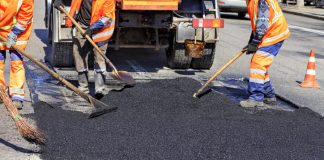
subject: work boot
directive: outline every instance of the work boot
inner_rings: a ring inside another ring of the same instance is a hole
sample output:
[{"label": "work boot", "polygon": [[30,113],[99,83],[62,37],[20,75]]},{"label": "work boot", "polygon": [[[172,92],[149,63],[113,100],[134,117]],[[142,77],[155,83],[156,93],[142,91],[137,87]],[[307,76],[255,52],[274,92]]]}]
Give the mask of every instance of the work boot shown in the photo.
[{"label": "work boot", "polygon": [[96,99],[100,99],[104,96],[105,84],[105,77],[104,73],[100,72],[95,72],[95,97]]},{"label": "work boot", "polygon": [[246,99],[248,100],[244,100],[240,101],[240,106],[246,108],[259,107],[263,107],[264,105],[264,103],[263,102],[259,102],[252,99]]},{"label": "work boot", "polygon": [[83,92],[89,94],[88,81],[88,72],[78,72],[78,82],[79,84],[78,89]]},{"label": "work boot", "polygon": [[273,98],[264,98],[263,102],[266,104],[271,105],[276,105],[277,104],[277,100],[276,97],[271,97]]},{"label": "work boot", "polygon": [[22,101],[14,100],[13,99],[13,103],[19,111],[20,110],[23,108],[23,102]]}]

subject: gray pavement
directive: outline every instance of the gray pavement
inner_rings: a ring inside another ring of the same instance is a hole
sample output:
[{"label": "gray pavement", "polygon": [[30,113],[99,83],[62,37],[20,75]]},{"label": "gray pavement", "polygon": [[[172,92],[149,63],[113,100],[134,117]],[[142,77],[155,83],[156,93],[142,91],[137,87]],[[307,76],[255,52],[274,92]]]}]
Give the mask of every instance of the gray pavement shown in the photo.
[{"label": "gray pavement", "polygon": [[[324,88],[324,48],[322,44],[323,40],[324,32],[323,28],[324,22],[313,18],[309,18],[302,16],[293,15],[286,12],[285,15],[290,26],[292,36],[285,43],[280,53],[277,57],[270,71],[272,81],[279,95],[301,107],[307,107],[324,116],[324,107],[321,106],[324,102],[324,90],[304,89],[299,87],[297,82],[303,80],[305,73],[310,49],[314,49],[317,57],[317,78],[320,85]],[[200,80],[205,80],[210,76],[227,61],[231,58],[247,43],[250,33],[250,23],[248,19],[241,20],[230,14],[223,16],[225,19],[225,28],[219,29],[221,37],[218,43],[214,65],[211,70],[171,70],[165,66],[166,59],[163,51],[158,52],[150,50],[122,50],[118,52],[109,52],[109,56],[118,67],[120,69],[130,71],[139,82],[154,79],[172,79],[176,77],[188,77]],[[27,61],[28,76],[31,90],[31,96],[30,100],[39,101],[45,101],[50,104],[57,103],[66,105],[60,106],[64,109],[75,110],[79,104],[84,104],[83,100],[63,96],[62,99],[57,99],[62,95],[70,95],[71,93],[52,79],[44,75],[44,72],[37,73],[39,69]],[[4,107],[0,105],[0,119],[3,123],[0,124],[0,159],[39,159],[38,153],[29,152],[37,150],[37,147],[29,144],[21,138],[15,130],[13,123],[6,114]],[[31,37],[27,51],[38,59],[44,60],[45,55],[51,50],[46,41],[47,33],[43,22],[44,10],[44,1],[40,1],[35,4],[34,31]],[[216,87],[226,87],[230,86],[234,87],[237,83],[248,76],[250,56],[243,56],[221,75],[220,81],[214,83]],[[63,69],[57,68],[56,71],[71,80],[75,80],[76,75],[73,69]],[[245,93],[246,83],[238,83],[243,87],[238,88],[241,94],[237,95],[240,99],[248,94]],[[21,112],[27,115],[34,112],[32,107],[31,109],[29,102],[25,102],[27,107]],[[111,84],[117,83],[108,77]],[[301,9],[293,8],[297,12]],[[290,6],[284,9],[284,11],[288,10]],[[37,76],[43,76],[38,79]],[[29,119],[32,123],[36,123]]]},{"label": "gray pavement", "polygon": [[324,20],[324,8],[317,8],[314,6],[309,6],[299,7],[295,5],[289,5],[281,3],[281,7],[283,11],[283,12],[293,14],[302,16],[316,19],[323,20]]}]

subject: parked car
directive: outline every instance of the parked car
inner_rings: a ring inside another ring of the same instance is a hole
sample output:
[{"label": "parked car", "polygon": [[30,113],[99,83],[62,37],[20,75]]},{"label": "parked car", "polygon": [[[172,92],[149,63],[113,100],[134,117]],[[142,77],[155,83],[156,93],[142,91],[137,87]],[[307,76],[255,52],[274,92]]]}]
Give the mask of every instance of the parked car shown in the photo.
[{"label": "parked car", "polygon": [[218,5],[220,9],[221,12],[234,12],[238,13],[238,17],[240,18],[244,18],[246,15],[247,11],[247,7],[246,0],[218,0]]},{"label": "parked car", "polygon": [[305,6],[309,5],[313,5],[317,2],[314,2],[317,0],[304,0],[304,2]]}]

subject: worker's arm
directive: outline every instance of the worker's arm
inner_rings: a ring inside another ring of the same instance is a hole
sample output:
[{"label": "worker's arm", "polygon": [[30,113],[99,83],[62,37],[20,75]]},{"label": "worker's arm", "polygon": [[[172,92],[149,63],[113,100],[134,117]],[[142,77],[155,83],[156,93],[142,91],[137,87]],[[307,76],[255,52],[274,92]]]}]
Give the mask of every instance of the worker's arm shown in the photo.
[{"label": "worker's arm", "polygon": [[33,6],[34,8],[33,0],[24,0],[22,3],[20,8],[16,16],[17,23],[15,24],[9,33],[7,38],[7,42],[6,44],[7,48],[11,48],[11,46],[17,42],[17,37],[25,31],[32,22],[33,16]]},{"label": "worker's arm", "polygon": [[258,13],[256,23],[256,32],[252,32],[250,38],[249,43],[247,47],[247,51],[246,54],[254,54],[257,50],[259,45],[268,29],[269,19],[269,7],[266,1],[267,0],[259,0],[258,7]]},{"label": "worker's arm", "polygon": [[14,26],[11,31],[15,34],[18,35],[24,32],[32,22],[33,16],[33,9],[34,7],[33,0],[24,0],[16,16],[17,22]]},{"label": "worker's arm", "polygon": [[89,27],[93,30],[95,31],[111,25],[114,17],[113,18],[115,11],[115,5],[116,5],[114,0],[106,0],[106,1],[103,6],[102,9],[103,12],[102,17]]},{"label": "worker's arm", "polygon": [[252,44],[258,45],[261,41],[268,29],[269,19],[269,6],[266,1],[267,0],[259,0],[258,7],[258,14],[256,22],[256,32],[255,32],[251,41]]}]

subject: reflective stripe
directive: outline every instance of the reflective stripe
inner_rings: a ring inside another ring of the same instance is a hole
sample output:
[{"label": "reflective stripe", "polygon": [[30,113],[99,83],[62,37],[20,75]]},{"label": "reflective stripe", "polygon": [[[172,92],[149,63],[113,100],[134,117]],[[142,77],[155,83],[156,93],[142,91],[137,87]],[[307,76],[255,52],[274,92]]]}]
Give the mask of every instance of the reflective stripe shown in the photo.
[{"label": "reflective stripe", "polygon": [[267,52],[258,50],[256,53],[256,54],[260,55],[271,58],[272,60],[274,57],[275,56]]},{"label": "reflective stripe", "polygon": [[265,80],[253,78],[249,78],[249,82],[257,83],[260,84],[264,84],[265,82]]},{"label": "reflective stripe", "polygon": [[265,82],[269,82],[270,80],[269,76],[268,78],[265,79]]},{"label": "reflective stripe", "polygon": [[311,75],[316,75],[316,71],[314,70],[308,69],[306,74]]},{"label": "reflective stripe", "polygon": [[11,90],[10,88],[10,93],[23,94],[24,94],[24,90],[19,88],[12,88]]},{"label": "reflective stripe", "polygon": [[203,19],[199,19],[198,22],[198,27],[201,27],[199,28],[203,27]]},{"label": "reflective stripe", "polygon": [[18,0],[17,11],[17,13],[20,9],[22,5],[23,1],[24,0]]},{"label": "reflective stripe", "polygon": [[19,29],[21,31],[25,31],[27,29],[25,28],[21,25],[18,23],[16,23],[15,27]]},{"label": "reflective stripe", "polygon": [[21,24],[22,24],[26,25],[31,23],[32,21],[33,20],[27,21],[18,20],[17,22]]},{"label": "reflective stripe", "polygon": [[251,68],[250,71],[250,73],[257,74],[266,74],[266,71],[259,69],[255,69]]},{"label": "reflective stripe", "polygon": [[276,13],[277,10],[276,5],[275,5],[273,0],[270,0],[271,4],[271,6]]},{"label": "reflective stripe", "polygon": [[287,30],[276,36],[267,38],[263,41],[266,42],[264,43],[274,41],[279,39],[285,36],[289,33],[289,28],[287,28]]},{"label": "reflective stripe", "polygon": [[270,26],[277,22],[282,15],[283,17],[283,14],[281,10],[279,13],[275,13],[275,17],[273,19],[269,24],[269,26]]},{"label": "reflective stripe", "polygon": [[109,30],[109,31],[101,33],[100,33],[93,35],[93,39],[96,39],[108,36],[113,34],[114,30]]},{"label": "reflective stripe", "polygon": [[0,27],[1,30],[8,30],[13,26],[11,25],[7,26]]},{"label": "reflective stripe", "polygon": [[[17,40],[16,45],[22,45],[27,44],[27,41],[18,41]],[[0,46],[5,46],[7,44],[4,42],[0,42]]]},{"label": "reflective stripe", "polygon": [[109,23],[114,24],[115,22],[115,20],[110,19],[112,18],[105,17],[103,17],[99,19],[102,23],[106,24],[106,23],[110,21],[108,20],[113,20]]},{"label": "reflective stripe", "polygon": [[18,95],[14,94],[10,96],[13,97],[10,99],[15,100],[24,101],[24,95]]},{"label": "reflective stripe", "polygon": [[106,69],[95,69],[95,72],[98,73],[102,73],[106,72]]},{"label": "reflective stripe", "polygon": [[80,73],[83,72],[87,72],[89,70],[87,69],[84,69],[76,71]]},{"label": "reflective stripe", "polygon": [[315,62],[315,57],[310,57],[309,60],[309,62]]}]

